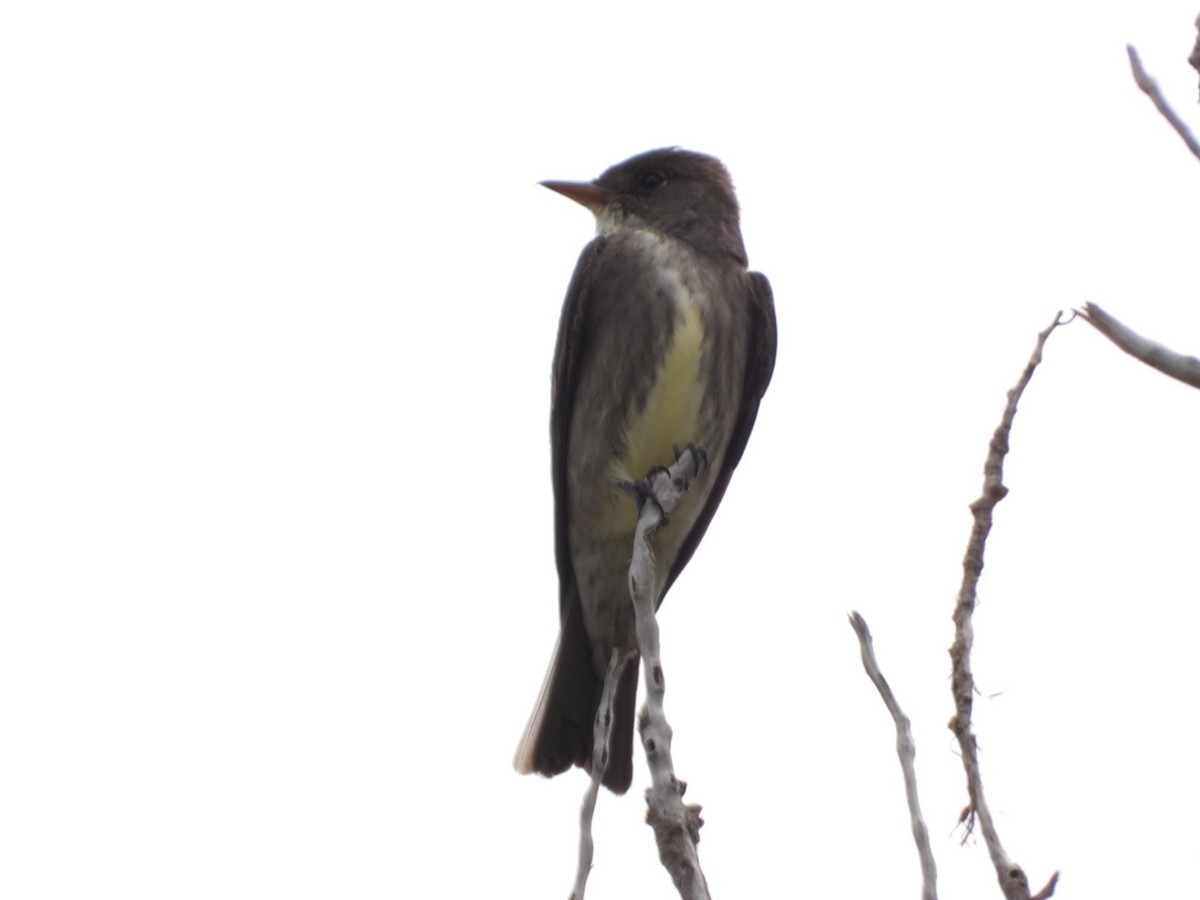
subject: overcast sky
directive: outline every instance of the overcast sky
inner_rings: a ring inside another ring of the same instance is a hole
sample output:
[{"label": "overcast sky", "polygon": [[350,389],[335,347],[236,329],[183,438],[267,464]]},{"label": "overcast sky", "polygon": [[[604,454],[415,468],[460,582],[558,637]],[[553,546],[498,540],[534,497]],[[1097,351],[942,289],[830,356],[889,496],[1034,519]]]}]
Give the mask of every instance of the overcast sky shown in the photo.
[{"label": "overcast sky", "polygon": [[[17,3],[0,26],[0,880],[0,895],[15,898],[567,896],[573,877],[581,775],[519,779],[510,761],[549,659],[557,626],[548,440],[549,370],[560,304],[592,217],[536,181],[591,177],[631,154],[670,143],[719,155],[735,177],[751,264],[774,283],[780,330],[778,365],[749,448],[711,531],[660,615],[677,770],[707,818],[700,853],[714,896],[918,897],[919,886],[890,720],[860,666],[848,610],[868,618],[884,670],[913,721],[923,802],[946,897],[999,896],[984,846],[955,827],[967,794],[948,722],[950,617],[988,440],[1039,331],[1061,310],[1096,301],[1148,337],[1200,354],[1196,261],[1200,166],[1132,82],[1123,45],[1132,42],[1181,114],[1200,123],[1190,54],[1196,4],[1172,2],[589,4],[250,3]],[[1200,394],[1137,364],[1079,321],[1055,333],[1019,411],[976,616],[977,728],[989,797],[1006,847],[1038,886],[1060,868],[1059,896],[1174,896],[1195,877],[1198,724],[1195,698]],[[590,897],[672,897],[643,817],[641,760],[629,796],[601,798]]]}]

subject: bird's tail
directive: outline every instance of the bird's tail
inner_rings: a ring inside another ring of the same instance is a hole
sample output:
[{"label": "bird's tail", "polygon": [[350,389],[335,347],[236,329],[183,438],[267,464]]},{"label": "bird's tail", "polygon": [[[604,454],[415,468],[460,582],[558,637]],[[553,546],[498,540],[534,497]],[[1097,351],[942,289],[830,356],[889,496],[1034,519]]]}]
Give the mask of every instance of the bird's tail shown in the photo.
[{"label": "bird's tail", "polygon": [[[602,688],[602,680],[593,668],[591,644],[582,621],[582,611],[577,601],[568,605],[552,660],[540,693],[514,758],[514,767],[521,774],[538,773],[547,776],[558,775],[575,764],[590,771],[593,753],[593,724]],[[623,794],[631,784],[633,731],[639,664],[636,658],[628,660],[622,673],[614,705],[609,761],[602,783],[616,794]]]}]

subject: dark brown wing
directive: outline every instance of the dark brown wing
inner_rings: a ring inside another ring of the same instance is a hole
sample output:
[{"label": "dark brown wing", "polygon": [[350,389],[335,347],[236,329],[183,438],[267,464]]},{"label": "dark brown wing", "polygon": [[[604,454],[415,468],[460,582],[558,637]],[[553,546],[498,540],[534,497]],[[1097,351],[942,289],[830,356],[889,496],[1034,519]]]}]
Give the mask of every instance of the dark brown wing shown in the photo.
[{"label": "dark brown wing", "polygon": [[742,456],[755,422],[760,402],[768,387],[775,363],[777,331],[772,291],[766,276],[753,271],[749,276],[749,295],[747,299],[751,312],[751,324],[749,332],[749,348],[740,407],[720,471],[716,473],[712,490],[693,527],[684,542],[667,578],[663,593],[663,597],[690,559],[705,533],[721,501],[733,473]]},{"label": "dark brown wing", "polygon": [[[598,238],[586,246],[579,260],[564,303],[553,364],[551,424],[552,475],[555,503],[556,560],[560,579],[560,638],[539,703],[518,752],[517,768],[553,776],[576,764],[590,771],[593,744],[592,725],[601,684],[593,668],[591,643],[584,626],[581,603],[570,554],[567,519],[568,501],[568,440],[581,359],[588,339],[586,332],[587,310],[595,270],[606,247],[606,240]],[[626,666],[615,699],[610,761],[602,784],[619,794],[626,792],[632,780],[632,749],[638,666],[635,661]]]},{"label": "dark brown wing", "polygon": [[555,529],[556,559],[560,582],[560,616],[566,617],[568,601],[578,601],[568,539],[568,442],[580,363],[587,340],[585,325],[589,289],[595,270],[607,244],[605,238],[597,238],[585,246],[578,261],[564,301],[552,369],[551,439],[552,463],[552,481],[555,505]]}]

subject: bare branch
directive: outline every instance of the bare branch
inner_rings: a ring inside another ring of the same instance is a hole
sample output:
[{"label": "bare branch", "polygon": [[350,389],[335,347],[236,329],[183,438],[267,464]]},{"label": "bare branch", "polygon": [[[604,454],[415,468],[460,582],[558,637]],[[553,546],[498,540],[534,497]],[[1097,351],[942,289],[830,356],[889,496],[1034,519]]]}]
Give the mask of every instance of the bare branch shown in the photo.
[{"label": "bare branch", "polygon": [[922,900],[936,900],[936,867],[929,841],[928,832],[920,810],[915,771],[915,748],[909,719],[904,713],[880,670],[874,654],[872,638],[867,623],[857,611],[850,614],[850,621],[859,639],[862,661],[867,674],[879,692],[895,723],[897,734],[896,748],[902,769],[914,840],[917,846],[922,872]]},{"label": "bare branch", "polygon": [[1148,95],[1160,113],[1177,132],[1194,156],[1200,159],[1200,145],[1192,134],[1187,126],[1166,102],[1157,84],[1145,71],[1135,48],[1131,45],[1126,46],[1135,82],[1140,89]]},{"label": "bare branch", "polygon": [[[966,775],[970,804],[963,817],[977,819],[1006,900],[1031,900],[1027,877],[1021,868],[1008,857],[1001,844],[985,797],[978,758],[976,738],[970,725],[975,687],[970,666],[970,652],[973,642],[972,616],[977,600],[977,585],[983,569],[985,543],[991,527],[994,507],[1008,492],[1002,481],[1004,460],[1009,448],[1009,438],[1018,403],[1042,357],[1043,348],[1049,336],[1063,322],[1061,310],[1050,326],[1039,334],[1031,357],[1016,386],[1008,392],[1008,401],[1000,424],[992,436],[984,469],[985,480],[982,495],[971,504],[974,522],[963,564],[964,576],[953,617],[955,625],[955,640],[950,652],[952,663],[952,689],[956,712],[949,725],[959,743]],[[1048,898],[1058,875],[1038,895]]]},{"label": "bare branch", "polygon": [[1087,303],[1077,314],[1107,337],[1121,349],[1150,366],[1192,387],[1200,388],[1200,359],[1175,352],[1138,334],[1095,304]]},{"label": "bare branch", "polygon": [[1030,900],[1046,900],[1053,895],[1059,876],[1059,872],[1055,872],[1051,877],[1047,884],[1036,894]]},{"label": "bare branch", "polygon": [[652,787],[645,792],[648,805],[647,820],[654,830],[660,857],[684,900],[708,900],[709,894],[696,849],[701,824],[700,806],[683,804],[682,797],[687,785],[675,778],[670,748],[672,733],[663,710],[665,684],[659,646],[659,634],[655,615],[656,575],[650,539],[683,498],[702,462],[702,452],[689,446],[667,471],[660,471],[648,479],[654,495],[642,504],[636,529],[629,579],[636,616],[637,643],[642,657],[647,693],[646,704],[639,716],[638,728],[652,775]]},{"label": "bare branch", "polygon": [[581,807],[579,856],[576,880],[570,900],[584,900],[587,879],[591,869],[593,857],[592,823],[602,778],[606,769],[610,750],[614,706],[617,689],[627,658],[622,658],[618,649],[614,648],[606,673],[602,693],[593,726],[594,741],[591,778]]}]

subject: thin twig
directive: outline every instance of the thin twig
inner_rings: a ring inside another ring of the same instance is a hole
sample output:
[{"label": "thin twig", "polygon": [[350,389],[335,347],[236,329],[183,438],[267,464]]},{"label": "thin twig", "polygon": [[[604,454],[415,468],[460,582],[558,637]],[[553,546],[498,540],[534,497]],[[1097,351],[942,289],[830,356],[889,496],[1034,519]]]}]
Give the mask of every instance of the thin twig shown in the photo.
[{"label": "thin twig", "polygon": [[[1018,403],[1042,357],[1043,348],[1049,336],[1063,322],[1061,310],[1050,326],[1039,334],[1032,355],[1016,386],[1008,392],[1008,401],[1000,424],[993,433],[984,470],[985,479],[982,495],[971,504],[974,522],[963,564],[964,576],[953,617],[955,625],[955,640],[950,652],[952,660],[952,690],[956,712],[949,725],[959,743],[966,776],[970,802],[963,819],[978,821],[1006,900],[1031,900],[1028,880],[1022,869],[1008,857],[1001,844],[985,799],[975,736],[972,730],[971,717],[975,687],[970,667],[970,652],[973,641],[972,615],[976,604],[977,587],[984,563],[984,550],[995,506],[1008,492],[1002,481],[1004,460],[1009,448],[1009,438]],[[1057,878],[1057,874],[1038,896],[1049,897]]]},{"label": "thin twig", "polygon": [[913,835],[918,851],[922,873],[922,900],[936,900],[936,866],[930,845],[928,831],[921,813],[917,789],[915,767],[915,745],[912,735],[910,721],[901,708],[879,667],[873,649],[873,642],[867,623],[857,611],[850,613],[850,622],[858,637],[864,669],[881,696],[895,723],[897,735],[896,748],[902,770]]},{"label": "thin twig", "polygon": [[1200,388],[1200,359],[1184,355],[1143,337],[1109,314],[1096,304],[1088,303],[1077,314],[1111,340],[1116,346],[1150,366],[1192,387]]},{"label": "thin twig", "polygon": [[701,822],[699,805],[683,805],[682,798],[686,785],[675,777],[671,755],[671,730],[663,710],[665,683],[659,646],[659,633],[655,615],[656,575],[650,538],[681,501],[701,464],[701,455],[695,448],[687,448],[667,471],[659,471],[650,481],[654,497],[643,502],[636,528],[629,578],[631,596],[635,610],[638,647],[642,657],[647,693],[645,706],[639,716],[638,728],[652,777],[652,787],[645,792],[648,806],[647,819],[654,830],[660,857],[684,900],[708,900],[709,894],[696,849]]},{"label": "thin twig", "polygon": [[1154,79],[1150,77],[1143,67],[1136,49],[1131,45],[1126,46],[1135,82],[1140,89],[1148,95],[1160,113],[1177,132],[1194,156],[1200,159],[1200,145],[1190,131],[1188,127],[1167,103]]},{"label": "thin twig", "polygon": [[591,870],[593,855],[592,823],[602,778],[605,772],[609,755],[616,693],[625,662],[618,649],[614,648],[606,673],[602,693],[593,726],[594,743],[591,775],[581,808],[580,821],[580,841],[577,874],[570,900],[584,900],[587,879]]}]

